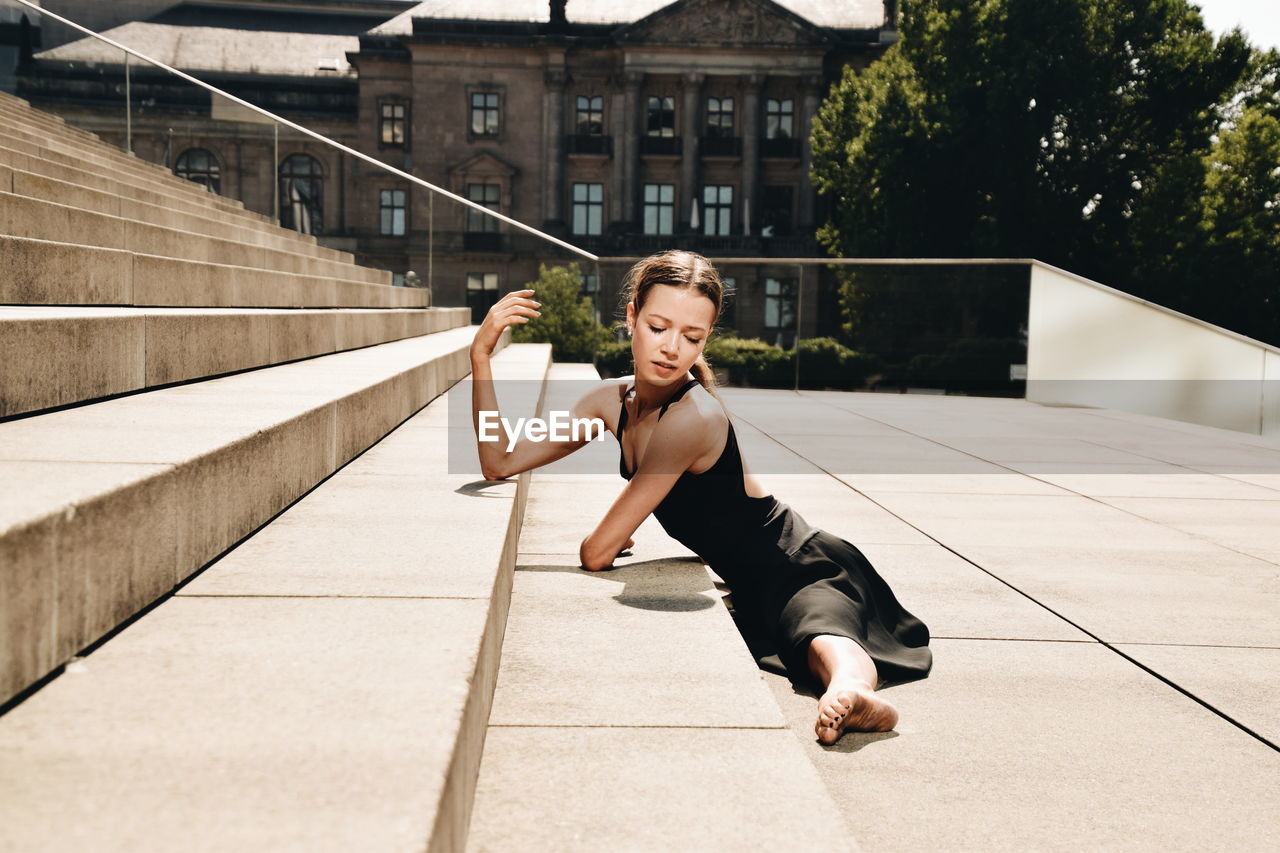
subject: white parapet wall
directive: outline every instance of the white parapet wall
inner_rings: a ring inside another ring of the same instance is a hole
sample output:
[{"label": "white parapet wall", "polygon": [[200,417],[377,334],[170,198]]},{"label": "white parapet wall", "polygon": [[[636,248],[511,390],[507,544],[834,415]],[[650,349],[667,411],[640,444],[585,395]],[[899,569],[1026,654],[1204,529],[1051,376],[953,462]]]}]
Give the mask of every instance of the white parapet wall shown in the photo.
[{"label": "white parapet wall", "polygon": [[1243,336],[1042,263],[1031,262],[1026,399],[1043,404],[1111,408],[1280,438],[1280,349]]}]

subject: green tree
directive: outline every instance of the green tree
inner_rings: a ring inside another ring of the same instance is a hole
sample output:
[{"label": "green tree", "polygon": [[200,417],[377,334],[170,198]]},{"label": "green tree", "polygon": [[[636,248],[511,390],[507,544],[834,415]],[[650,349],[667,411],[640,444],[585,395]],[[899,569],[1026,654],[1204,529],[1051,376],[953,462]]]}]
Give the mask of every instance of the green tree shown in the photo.
[{"label": "green tree", "polygon": [[577,265],[561,266],[539,265],[539,277],[526,285],[535,291],[535,299],[541,303],[540,316],[514,328],[512,338],[514,342],[531,343],[552,343],[553,360],[564,362],[592,362],[597,350],[610,336],[607,329],[596,320],[590,300],[582,295],[582,277]]},{"label": "green tree", "polygon": [[1203,205],[1203,226],[1208,244],[1208,263],[1203,265],[1205,276],[1204,298],[1193,301],[1196,315],[1274,344],[1280,342],[1280,116],[1269,111],[1263,102],[1246,106],[1237,121],[1223,129],[1209,157]]},{"label": "green tree", "polygon": [[1138,248],[1173,258],[1188,241],[1203,247],[1201,192],[1205,158],[1224,103],[1240,81],[1251,53],[1238,31],[1215,41],[1187,0],[919,0],[904,11],[901,41],[862,74],[847,68],[820,109],[812,131],[813,182],[830,203],[831,215],[818,238],[836,256],[965,257],[1035,257],[1160,301],[1159,291],[1169,280],[1152,275]]}]

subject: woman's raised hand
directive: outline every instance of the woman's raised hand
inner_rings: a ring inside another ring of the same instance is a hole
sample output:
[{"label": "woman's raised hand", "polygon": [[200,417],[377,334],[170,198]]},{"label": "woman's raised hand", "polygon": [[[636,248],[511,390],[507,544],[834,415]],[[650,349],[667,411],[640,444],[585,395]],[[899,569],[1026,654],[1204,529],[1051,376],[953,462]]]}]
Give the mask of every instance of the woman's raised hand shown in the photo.
[{"label": "woman's raised hand", "polygon": [[480,325],[472,344],[472,353],[488,357],[492,354],[503,331],[510,325],[527,323],[530,318],[540,316],[540,303],[532,299],[533,290],[527,289],[512,292],[506,295],[491,307]]}]

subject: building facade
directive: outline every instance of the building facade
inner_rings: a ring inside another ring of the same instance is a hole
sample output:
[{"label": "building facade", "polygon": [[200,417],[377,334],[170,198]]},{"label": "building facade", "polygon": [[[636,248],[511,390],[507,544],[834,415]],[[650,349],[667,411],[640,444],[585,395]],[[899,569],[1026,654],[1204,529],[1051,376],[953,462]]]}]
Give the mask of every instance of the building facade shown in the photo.
[{"label": "building facade", "polygon": [[[846,65],[865,66],[895,39],[896,4],[872,0],[635,0],[627,4],[597,0],[471,0],[467,3],[230,2],[187,3],[110,31],[110,36],[407,172],[605,257],[627,258],[677,246],[721,258],[777,258],[778,262],[722,263],[738,294],[724,324],[748,335],[789,344],[803,287],[802,335],[828,333],[836,326],[831,289],[811,267],[808,280],[783,258],[819,257],[814,234],[824,215],[809,183],[808,127],[827,88]],[[561,249],[294,133],[280,137],[249,114],[134,68],[133,149],[293,227],[312,229],[328,245],[353,251],[364,263],[431,280],[437,304],[470,304],[478,316],[498,296],[536,277],[538,264],[573,260]],[[20,74],[20,93],[110,137],[120,135],[118,119],[94,104],[92,89],[108,101],[121,75],[108,47],[83,39],[40,53]],[[623,261],[581,267],[604,320],[612,317]]]}]

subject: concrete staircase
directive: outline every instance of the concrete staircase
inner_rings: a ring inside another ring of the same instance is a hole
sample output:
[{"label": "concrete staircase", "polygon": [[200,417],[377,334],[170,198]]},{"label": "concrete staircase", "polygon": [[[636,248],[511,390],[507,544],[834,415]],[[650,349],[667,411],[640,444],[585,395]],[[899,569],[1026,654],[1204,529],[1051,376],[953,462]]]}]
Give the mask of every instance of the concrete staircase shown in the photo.
[{"label": "concrete staircase", "polygon": [[[130,156],[11,97],[0,96],[0,706],[0,850],[129,849],[458,849],[465,834],[496,669],[526,481],[485,486],[448,472],[444,391],[469,372],[467,309],[427,307],[424,291],[389,287],[389,276]],[[541,383],[549,366],[549,346],[507,346],[494,361],[497,376]]]}]

